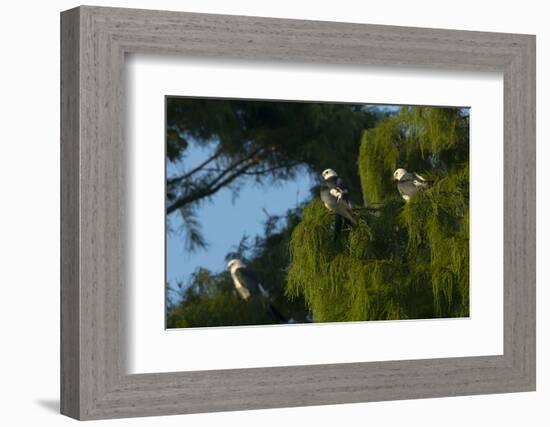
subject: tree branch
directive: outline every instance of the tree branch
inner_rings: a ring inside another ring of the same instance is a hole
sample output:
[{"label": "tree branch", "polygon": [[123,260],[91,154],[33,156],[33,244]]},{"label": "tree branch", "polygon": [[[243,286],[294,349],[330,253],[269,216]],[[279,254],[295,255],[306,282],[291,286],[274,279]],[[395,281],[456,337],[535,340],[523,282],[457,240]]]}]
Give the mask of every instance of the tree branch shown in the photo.
[{"label": "tree branch", "polygon": [[260,162],[262,156],[258,157],[263,149],[259,149],[255,150],[247,156],[233,163],[229,166],[221,173],[209,182],[207,184],[203,184],[199,189],[192,191],[188,194],[178,199],[169,206],[167,208],[167,214],[170,214],[185,205],[196,201],[202,198],[211,196],[225,186],[232,182],[237,178],[242,175],[252,166]]},{"label": "tree branch", "polygon": [[[195,191],[190,194],[179,199],[171,205],[167,207],[167,214],[170,214],[187,204],[194,202],[199,199],[211,196],[243,174],[252,164],[247,164],[239,169],[235,172],[231,174],[221,181],[218,181],[216,185],[213,182],[199,190]],[[217,181],[220,177],[216,178],[216,182]],[[227,170],[223,173],[226,174]]]},{"label": "tree branch", "polygon": [[261,175],[272,172],[279,169],[287,169],[295,167],[301,164],[301,162],[298,162],[290,164],[285,164],[261,170],[248,172],[249,171],[243,172],[243,175]]},{"label": "tree branch", "polygon": [[169,179],[167,182],[168,185],[172,185],[182,181],[188,178],[203,168],[221,155],[221,149],[218,149],[213,155],[183,175]]},{"label": "tree branch", "polygon": [[238,167],[244,163],[249,162],[245,169],[254,164],[259,162],[260,158],[254,159],[257,155],[259,155],[263,148],[258,148],[260,149],[255,150],[247,156],[233,163],[229,166],[220,174],[207,185],[208,188],[216,184],[226,175],[231,171]]}]

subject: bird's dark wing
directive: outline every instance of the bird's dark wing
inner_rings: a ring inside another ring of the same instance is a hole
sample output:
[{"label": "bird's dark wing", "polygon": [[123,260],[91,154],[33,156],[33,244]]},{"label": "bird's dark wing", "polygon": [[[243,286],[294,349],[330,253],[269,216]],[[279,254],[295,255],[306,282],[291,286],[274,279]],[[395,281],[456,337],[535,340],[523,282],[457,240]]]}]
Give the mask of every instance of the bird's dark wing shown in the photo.
[{"label": "bird's dark wing", "polygon": [[410,172],[403,176],[403,178],[399,181],[400,183],[413,185],[418,188],[425,188],[429,187],[429,182],[425,178],[418,174],[413,172]]},{"label": "bird's dark wing", "polygon": [[339,200],[343,200],[349,203],[349,192],[348,188],[343,180],[339,177],[334,177],[329,179],[324,182],[326,188],[333,197]]},{"label": "bird's dark wing", "polygon": [[348,202],[350,201],[349,192],[349,190],[347,186],[344,181],[340,178],[338,178],[337,183],[337,188],[342,194],[342,199]]},{"label": "bird's dark wing", "polygon": [[347,186],[343,179],[342,179],[339,177],[338,176],[334,182],[334,187],[338,189],[340,191],[344,193],[348,193],[349,191]]},{"label": "bird's dark wing", "polygon": [[415,177],[414,184],[418,187],[422,189],[426,189],[431,187],[431,183],[433,182],[427,180],[423,177],[422,176],[415,173]]},{"label": "bird's dark wing", "polygon": [[242,267],[235,270],[235,275],[239,282],[245,287],[249,290],[252,295],[256,295],[261,293],[261,285],[260,280],[257,274],[252,270],[246,267]]},{"label": "bird's dark wing", "polygon": [[414,175],[416,179],[421,181],[423,182],[427,182],[427,180],[425,178],[420,175],[416,173],[414,173]]},{"label": "bird's dark wing", "polygon": [[342,178],[338,177],[337,176],[336,182],[336,186],[343,190],[343,191],[348,192],[348,188],[345,182]]}]

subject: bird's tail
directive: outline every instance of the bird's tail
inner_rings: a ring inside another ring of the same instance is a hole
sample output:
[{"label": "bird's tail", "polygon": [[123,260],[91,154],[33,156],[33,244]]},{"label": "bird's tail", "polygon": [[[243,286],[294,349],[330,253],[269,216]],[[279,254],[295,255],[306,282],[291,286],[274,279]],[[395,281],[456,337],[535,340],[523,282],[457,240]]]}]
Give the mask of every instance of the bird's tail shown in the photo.
[{"label": "bird's tail", "polygon": [[353,217],[351,208],[348,209],[350,210],[346,210],[343,214],[344,218],[354,226],[357,225],[357,220]]},{"label": "bird's tail", "polygon": [[333,237],[335,243],[342,228],[343,218],[341,215],[337,214],[335,214],[334,217],[334,235]]},{"label": "bird's tail", "polygon": [[280,311],[270,302],[268,302],[268,308],[272,317],[280,323],[288,323],[288,319],[280,313]]}]

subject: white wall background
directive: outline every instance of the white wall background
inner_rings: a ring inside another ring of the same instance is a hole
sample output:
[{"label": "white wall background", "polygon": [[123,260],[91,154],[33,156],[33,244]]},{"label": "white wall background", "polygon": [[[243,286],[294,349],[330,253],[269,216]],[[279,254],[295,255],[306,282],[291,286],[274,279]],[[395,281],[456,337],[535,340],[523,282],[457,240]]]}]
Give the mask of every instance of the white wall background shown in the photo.
[{"label": "white wall background", "polygon": [[[0,69],[0,189],[2,202],[0,210],[0,311],[1,338],[0,365],[3,369],[0,379],[0,421],[7,426],[29,425],[64,426],[74,422],[58,414],[59,352],[59,17],[59,11],[76,6],[79,2],[58,0],[49,2],[11,2],[3,5],[0,28],[2,44],[2,65]],[[544,219],[550,216],[548,179],[543,178],[545,164],[550,162],[548,144],[550,126],[543,121],[550,116],[548,77],[550,73],[550,30],[545,2],[535,0],[482,2],[469,0],[449,2],[421,0],[365,1],[342,0],[322,3],[318,0],[281,0],[266,2],[255,0],[152,0],[130,1],[113,0],[93,2],[98,5],[325,20],[537,34],[538,114],[538,251],[538,392],[315,407],[108,421],[110,425],[125,426],[168,425],[207,426],[282,426],[311,425],[322,426],[347,425],[465,426],[484,423],[501,426],[547,426],[550,422],[550,388],[548,315],[549,291],[544,285],[550,281],[550,272],[545,263],[549,256],[548,226]]]}]

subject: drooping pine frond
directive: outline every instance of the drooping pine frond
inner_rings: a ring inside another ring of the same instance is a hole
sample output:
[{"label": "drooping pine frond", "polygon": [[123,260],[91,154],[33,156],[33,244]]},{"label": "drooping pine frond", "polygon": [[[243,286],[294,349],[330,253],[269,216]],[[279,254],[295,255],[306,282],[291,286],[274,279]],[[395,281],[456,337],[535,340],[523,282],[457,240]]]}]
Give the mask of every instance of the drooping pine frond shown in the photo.
[{"label": "drooping pine frond", "polygon": [[[377,212],[357,209],[358,225],[343,231],[335,243],[332,238],[333,215],[316,199],[305,207],[301,222],[295,227],[290,243],[290,268],[288,273],[287,294],[291,297],[303,296],[316,321],[337,321],[403,319],[468,316],[469,309],[469,150],[467,113],[459,109],[419,107],[404,107],[399,115],[387,118],[374,128],[363,133],[359,152],[358,167],[365,206],[377,206]],[[433,181],[430,189],[419,193],[407,204],[402,200],[392,179],[393,172],[398,166],[420,173]]]}]

